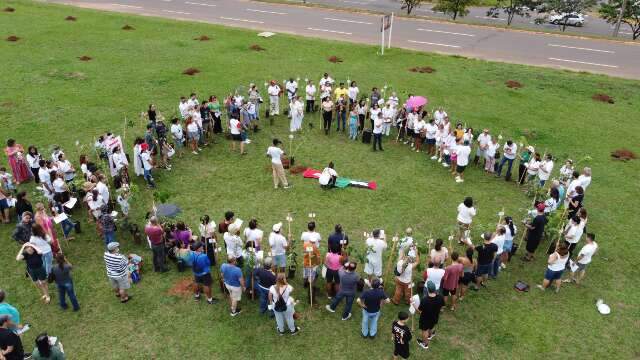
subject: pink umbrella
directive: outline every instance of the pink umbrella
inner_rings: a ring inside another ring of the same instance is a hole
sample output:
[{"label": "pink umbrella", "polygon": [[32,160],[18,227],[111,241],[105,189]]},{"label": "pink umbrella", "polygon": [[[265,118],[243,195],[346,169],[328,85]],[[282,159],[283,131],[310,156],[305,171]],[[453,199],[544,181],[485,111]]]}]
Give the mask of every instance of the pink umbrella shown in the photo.
[{"label": "pink umbrella", "polygon": [[420,96],[411,96],[407,101],[407,106],[412,109],[418,108],[427,104],[428,101],[426,97]]}]

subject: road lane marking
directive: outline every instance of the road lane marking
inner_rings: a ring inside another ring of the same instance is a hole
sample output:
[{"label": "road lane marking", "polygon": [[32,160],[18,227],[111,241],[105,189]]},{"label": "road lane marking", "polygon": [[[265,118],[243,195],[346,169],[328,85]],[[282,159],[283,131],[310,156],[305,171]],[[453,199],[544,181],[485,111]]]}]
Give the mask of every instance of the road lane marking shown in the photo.
[{"label": "road lane marking", "polygon": [[308,27],[307,30],[308,30],[333,33],[347,35],[352,35],[352,33],[333,30],[324,29],[314,28]]},{"label": "road lane marking", "polygon": [[142,9],[142,6],[135,6],[131,5],[119,4],[114,3],[110,5],[115,6],[117,6],[129,8]]},{"label": "road lane marking", "polygon": [[563,48],[580,50],[598,52],[607,53],[611,53],[611,54],[615,53],[614,51],[604,50],[595,49],[579,47],[575,47],[571,46],[556,44],[547,44],[548,46],[553,47],[558,47]]},{"label": "road lane marking", "polygon": [[[192,5],[202,6],[213,7],[218,6],[214,4],[199,3],[186,1],[185,4]],[[166,1],[168,0],[164,0]]]},{"label": "road lane marking", "polygon": [[498,18],[483,16],[473,16],[476,18],[490,20],[502,21],[506,21],[506,19]]},{"label": "road lane marking", "polygon": [[221,15],[220,19],[234,21],[244,22],[251,23],[255,23],[262,24],[265,22],[260,21],[244,19],[234,18],[226,17],[222,17]]},{"label": "road lane marking", "polygon": [[446,47],[457,48],[461,48],[461,46],[445,44],[428,42],[411,40],[406,40],[411,43],[421,44],[425,44],[429,45]]},{"label": "road lane marking", "polygon": [[270,11],[254,9],[246,9],[246,11],[262,13],[274,14],[279,15],[287,15],[287,13],[281,12]]},{"label": "road lane marking", "polygon": [[336,21],[343,22],[359,24],[372,25],[374,24],[370,22],[359,21],[343,19],[333,18],[324,18],[324,20]]},{"label": "road lane marking", "polygon": [[603,64],[587,62],[572,60],[565,59],[553,58],[549,57],[548,60],[558,61],[565,62],[583,64],[588,65],[605,67],[614,68],[618,68],[618,66],[612,65]]},{"label": "road lane marking", "polygon": [[191,13],[187,12],[178,11],[168,10],[164,10],[164,9],[161,11],[168,13],[178,14],[185,15],[191,15]]},{"label": "road lane marking", "polygon": [[449,32],[445,31],[428,29],[419,28],[415,30],[419,31],[430,32],[447,34],[463,36],[473,37],[476,35],[472,34],[469,34],[453,32]]}]

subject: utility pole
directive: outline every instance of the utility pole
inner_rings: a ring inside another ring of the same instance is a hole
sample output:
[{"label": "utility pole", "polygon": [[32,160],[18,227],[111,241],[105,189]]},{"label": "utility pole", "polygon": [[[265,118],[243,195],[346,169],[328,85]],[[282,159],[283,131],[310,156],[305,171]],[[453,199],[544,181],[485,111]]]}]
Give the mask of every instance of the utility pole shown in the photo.
[{"label": "utility pole", "polygon": [[618,35],[623,16],[624,13],[626,9],[627,3],[628,0],[623,0],[621,8],[614,28],[612,36],[617,37]]}]

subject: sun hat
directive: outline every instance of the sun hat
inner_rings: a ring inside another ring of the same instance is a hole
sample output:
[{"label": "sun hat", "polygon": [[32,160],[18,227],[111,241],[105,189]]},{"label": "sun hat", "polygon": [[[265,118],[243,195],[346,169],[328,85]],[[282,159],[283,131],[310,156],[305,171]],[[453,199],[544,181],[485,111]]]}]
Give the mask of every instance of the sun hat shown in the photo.
[{"label": "sun hat", "polygon": [[87,181],[88,182],[84,182],[82,186],[83,191],[88,192],[92,190],[95,186],[95,184]]},{"label": "sun hat", "polygon": [[147,143],[143,143],[140,145],[141,151],[146,151],[150,148],[149,147]]},{"label": "sun hat", "polygon": [[117,242],[112,242],[107,245],[107,249],[112,252],[113,251],[118,248],[119,248],[119,243]]},{"label": "sun hat", "polygon": [[279,232],[281,230],[282,226],[282,222],[281,222],[274,224],[272,228],[273,232]]}]

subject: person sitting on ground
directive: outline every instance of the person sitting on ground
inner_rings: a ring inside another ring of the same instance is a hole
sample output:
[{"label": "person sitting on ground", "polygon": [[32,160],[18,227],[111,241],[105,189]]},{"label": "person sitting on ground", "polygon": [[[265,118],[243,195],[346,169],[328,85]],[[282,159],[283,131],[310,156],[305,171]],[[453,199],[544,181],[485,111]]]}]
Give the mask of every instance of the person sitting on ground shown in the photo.
[{"label": "person sitting on ground", "polygon": [[336,182],[338,175],[338,174],[334,169],[334,163],[330,162],[327,167],[323,170],[319,178],[319,182],[322,188],[332,188],[336,186]]}]

